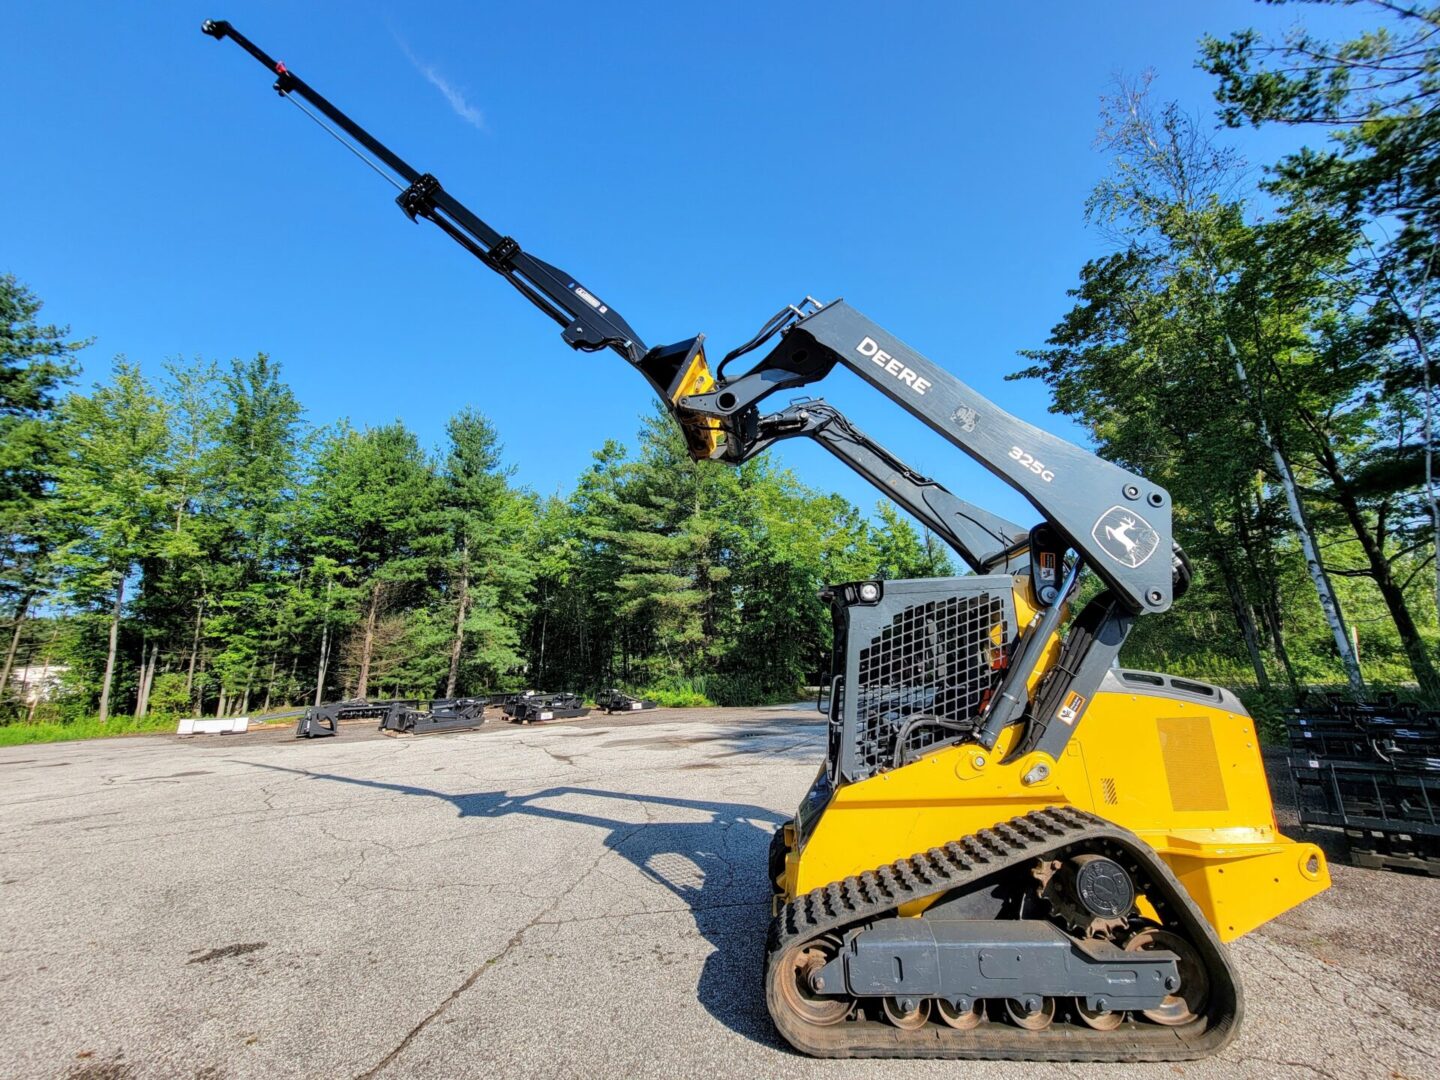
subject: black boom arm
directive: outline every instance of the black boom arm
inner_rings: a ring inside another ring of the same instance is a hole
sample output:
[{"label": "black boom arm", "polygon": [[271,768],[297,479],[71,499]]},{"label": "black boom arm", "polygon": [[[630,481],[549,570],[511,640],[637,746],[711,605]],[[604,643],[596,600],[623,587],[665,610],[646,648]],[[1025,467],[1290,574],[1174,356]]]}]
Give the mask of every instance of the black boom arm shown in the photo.
[{"label": "black boom arm", "polygon": [[275,60],[224,20],[205,20],[201,30],[220,41],[228,37],[278,77],[273,88],[281,95],[301,98],[358,144],[388,171],[407,183],[395,201],[409,218],[429,220],[486,265],[506,278],[516,289],[561,326],[563,339],[575,349],[594,351],[609,347],[636,365],[648,350],[623,318],[570,275],[523,250],[516,241],[492,228],[446,191],[432,174],[418,172],[281,63]]},{"label": "black boom arm", "polygon": [[843,413],[822,400],[802,401],[759,421],[757,439],[744,451],[746,461],[767,449],[776,441],[800,437],[812,439],[937,535],[977,573],[1008,572],[1021,569],[1028,563],[1029,530],[957,497],[937,481],[917,472],[851,423]]}]

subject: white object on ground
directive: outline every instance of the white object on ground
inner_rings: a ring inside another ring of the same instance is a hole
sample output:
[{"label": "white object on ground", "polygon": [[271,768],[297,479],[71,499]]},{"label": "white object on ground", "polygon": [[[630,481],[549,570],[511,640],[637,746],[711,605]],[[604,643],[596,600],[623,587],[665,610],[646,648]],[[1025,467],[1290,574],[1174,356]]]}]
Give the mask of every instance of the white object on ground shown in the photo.
[{"label": "white object on ground", "polygon": [[237,718],[217,718],[205,719],[193,718],[180,720],[177,735],[219,734],[242,733],[248,731],[249,717],[239,717]]}]

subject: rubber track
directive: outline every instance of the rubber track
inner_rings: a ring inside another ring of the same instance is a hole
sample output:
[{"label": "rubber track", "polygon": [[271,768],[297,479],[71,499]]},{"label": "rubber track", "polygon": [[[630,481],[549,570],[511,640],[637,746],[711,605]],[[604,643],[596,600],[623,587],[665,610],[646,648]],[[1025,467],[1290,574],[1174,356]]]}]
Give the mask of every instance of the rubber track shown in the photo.
[{"label": "rubber track", "polygon": [[[1167,1061],[1199,1059],[1221,1050],[1238,1032],[1243,1010],[1239,984],[1222,943],[1178,881],[1150,847],[1132,833],[1091,814],[1068,807],[1052,807],[1021,816],[891,864],[820,888],[787,903],[772,920],[767,941],[766,997],[771,1016],[782,1036],[801,1052],[820,1057],[917,1057],[1055,1061]],[[1027,1031],[1004,1021],[989,1021],[970,1031],[958,1031],[932,1021],[917,1031],[903,1031],[883,1021],[849,1020],[828,1027],[804,1023],[784,1008],[776,980],[788,970],[781,962],[787,952],[820,936],[893,913],[899,906],[980,881],[1006,869],[1073,849],[1103,852],[1126,863],[1167,927],[1179,929],[1198,952],[1210,978],[1210,998],[1205,1016],[1178,1029],[1129,1018],[1115,1031],[1103,1032],[1059,1020],[1043,1031]]]}]

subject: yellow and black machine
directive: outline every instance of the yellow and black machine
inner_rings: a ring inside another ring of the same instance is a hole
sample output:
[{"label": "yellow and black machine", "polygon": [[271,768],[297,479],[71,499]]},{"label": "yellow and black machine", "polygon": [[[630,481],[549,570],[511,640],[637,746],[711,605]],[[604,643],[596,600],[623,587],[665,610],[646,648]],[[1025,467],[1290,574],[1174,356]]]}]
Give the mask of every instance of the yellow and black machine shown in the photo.
[{"label": "yellow and black machine", "polygon": [[[232,39],[276,75],[275,87],[394,182],[407,217],[431,221],[563,326],[562,338],[579,351],[613,350],[645,377],[681,426],[693,457],[738,465],[782,438],[811,437],[944,538],[975,572],[947,579],[861,581],[826,588],[835,628],[825,761],[793,819],[774,835],[768,859],[775,907],[767,945],[765,997],[777,1030],[795,1047],[814,1056],[907,1056],[1085,1061],[1179,1060],[1213,1054],[1235,1036],[1243,1014],[1241,989],[1225,945],[1329,886],[1322,852],[1278,831],[1254,725],[1241,703],[1220,686],[1117,666],[1118,653],[1137,617],[1166,611],[1189,583],[1189,564],[1172,538],[1169,493],[1139,476],[1012,416],[842,301],[786,306],[711,372],[700,337],[650,349],[601,297],[482,221],[430,176],[416,171],[294,74],[224,22],[205,22],[207,35]],[[1028,530],[974,506],[906,466],[823,401],[810,400],[767,415],[760,406],[771,395],[817,382],[845,367],[1023,494],[1043,520]],[[743,373],[726,377],[731,363],[773,341],[767,353]],[[1082,605],[1080,583],[1089,576],[1099,587]]]}]

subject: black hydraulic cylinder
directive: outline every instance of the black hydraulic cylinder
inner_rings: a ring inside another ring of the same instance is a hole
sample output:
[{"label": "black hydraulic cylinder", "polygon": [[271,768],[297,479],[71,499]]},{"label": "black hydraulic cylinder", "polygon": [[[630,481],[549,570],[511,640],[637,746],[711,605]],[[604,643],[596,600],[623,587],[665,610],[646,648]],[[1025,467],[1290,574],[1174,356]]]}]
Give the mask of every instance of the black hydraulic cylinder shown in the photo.
[{"label": "black hydraulic cylinder", "polygon": [[1014,570],[1022,566],[1027,534],[1024,528],[959,498],[936,481],[915,471],[855,426],[839,410],[819,399],[792,405],[784,411],[758,419],[758,439],[744,451],[744,461],[782,439],[805,437],[812,439],[935,533],[978,574]]},{"label": "black hydraulic cylinder", "polygon": [[999,690],[993,698],[979,738],[980,744],[988,749],[993,748],[1004,728],[1021,716],[1028,704],[1027,685],[1051,637],[1059,627],[1063,608],[1082,568],[1082,560],[1077,556],[1055,597],[1023,639],[1019,656],[1013,659]]}]

